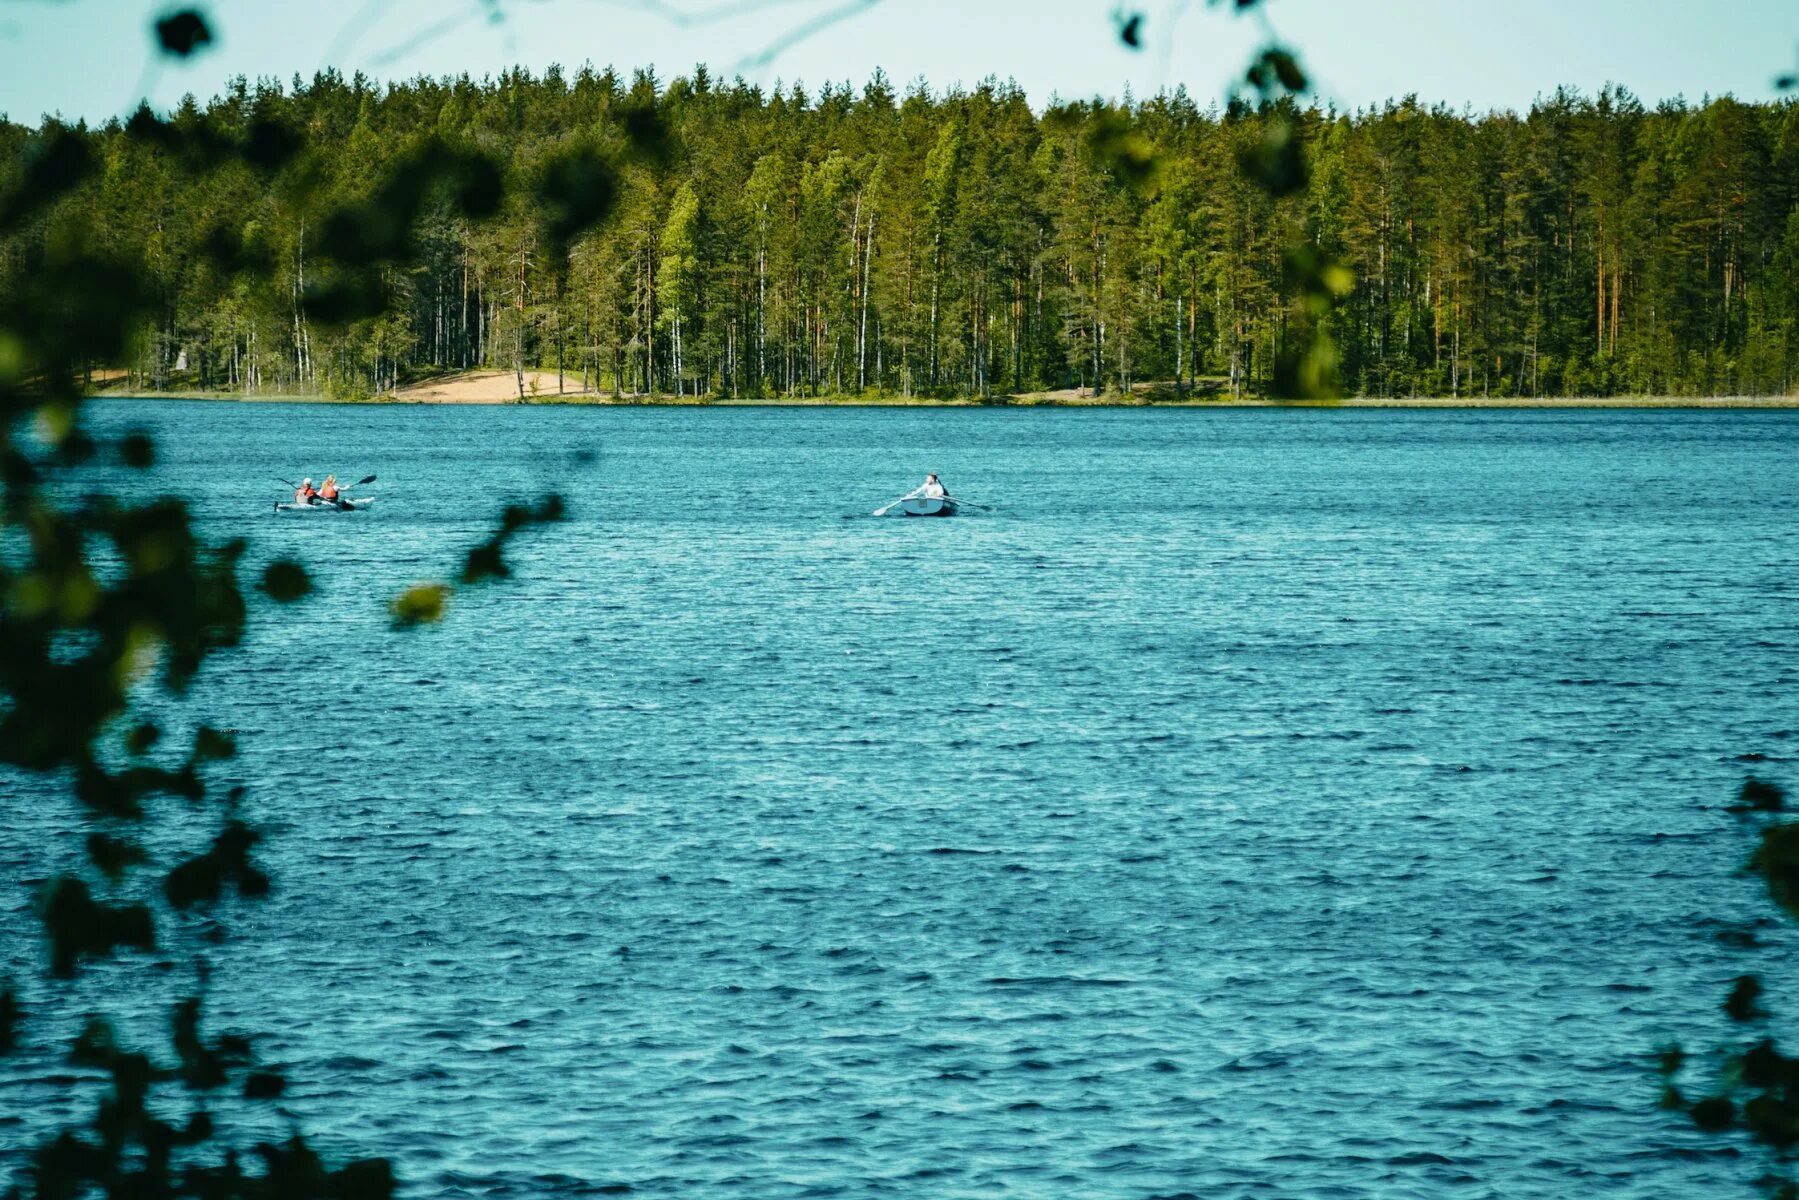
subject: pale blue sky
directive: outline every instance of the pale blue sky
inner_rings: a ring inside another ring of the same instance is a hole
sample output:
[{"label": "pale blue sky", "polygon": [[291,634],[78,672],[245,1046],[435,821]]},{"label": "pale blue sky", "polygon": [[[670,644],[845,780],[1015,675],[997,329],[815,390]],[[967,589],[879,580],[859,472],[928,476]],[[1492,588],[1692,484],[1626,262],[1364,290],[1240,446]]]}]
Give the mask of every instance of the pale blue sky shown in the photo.
[{"label": "pale blue sky", "polygon": [[[863,81],[880,66],[900,85],[921,76],[935,86],[1014,77],[1032,97],[1146,94],[1179,83],[1204,100],[1221,95],[1269,25],[1302,55],[1324,97],[1354,107],[1410,92],[1458,106],[1522,108],[1563,82],[1591,92],[1606,82],[1622,83],[1647,100],[1730,92],[1749,100],[1774,96],[1774,77],[1799,70],[1799,0],[1268,0],[1262,19],[1195,0],[806,0],[221,0],[207,4],[219,42],[187,63],[162,65],[149,53],[151,18],[169,7],[137,0],[0,0],[0,113],[32,124],[46,111],[95,119],[131,109],[141,93],[165,107],[189,91],[208,97],[231,75],[308,75],[327,64],[384,77],[467,72],[479,76],[512,65],[654,65],[665,78],[705,61],[716,74],[756,80]],[[1134,53],[1119,44],[1114,14],[1120,6],[1145,12],[1145,49]]]}]

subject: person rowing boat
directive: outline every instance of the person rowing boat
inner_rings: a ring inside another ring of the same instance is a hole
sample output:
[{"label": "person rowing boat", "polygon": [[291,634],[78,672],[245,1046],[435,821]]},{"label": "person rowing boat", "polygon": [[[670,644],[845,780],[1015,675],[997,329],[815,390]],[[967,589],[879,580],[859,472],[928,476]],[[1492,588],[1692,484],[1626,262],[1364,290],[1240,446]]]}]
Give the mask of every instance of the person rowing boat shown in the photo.
[{"label": "person rowing boat", "polygon": [[319,499],[329,503],[335,503],[339,497],[339,488],[334,474],[328,474],[318,491]]},{"label": "person rowing boat", "polygon": [[294,503],[298,505],[309,505],[314,503],[318,498],[320,494],[310,477],[305,477],[302,481],[300,486],[294,492]]},{"label": "person rowing boat", "polygon": [[898,499],[874,511],[873,516],[883,516],[898,507],[905,516],[955,516],[958,509],[958,501],[949,495],[946,487],[935,473],[929,473],[921,486]]},{"label": "person rowing boat", "polygon": [[907,495],[907,499],[917,498],[932,499],[951,499],[945,486],[935,473],[928,473],[922,486]]}]

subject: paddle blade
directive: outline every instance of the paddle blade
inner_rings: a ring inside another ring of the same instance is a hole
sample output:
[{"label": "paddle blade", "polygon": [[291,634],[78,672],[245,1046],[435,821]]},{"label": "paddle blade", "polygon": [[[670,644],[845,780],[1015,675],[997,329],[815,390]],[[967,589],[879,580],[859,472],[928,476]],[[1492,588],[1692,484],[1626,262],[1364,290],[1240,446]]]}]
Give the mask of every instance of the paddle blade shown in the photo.
[{"label": "paddle blade", "polygon": [[377,481],[377,476],[372,474],[350,486],[361,486],[372,483]]}]

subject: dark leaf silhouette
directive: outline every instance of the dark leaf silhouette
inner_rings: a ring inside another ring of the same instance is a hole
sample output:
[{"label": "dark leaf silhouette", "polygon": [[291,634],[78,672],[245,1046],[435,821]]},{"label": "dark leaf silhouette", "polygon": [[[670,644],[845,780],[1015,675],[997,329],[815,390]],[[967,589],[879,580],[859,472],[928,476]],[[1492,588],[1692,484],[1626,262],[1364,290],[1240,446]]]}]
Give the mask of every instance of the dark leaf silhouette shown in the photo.
[{"label": "dark leaf silhouette", "polygon": [[546,165],[537,187],[537,198],[545,235],[559,252],[577,236],[603,219],[616,203],[619,187],[616,172],[599,154],[589,151],[575,151],[555,157]]},{"label": "dark leaf silhouette", "polygon": [[298,600],[311,591],[311,579],[305,568],[298,563],[290,560],[281,560],[271,564],[265,571],[261,583],[263,591],[278,602],[286,603]]},{"label": "dark leaf silhouette", "polygon": [[1779,812],[1785,809],[1785,795],[1781,788],[1774,784],[1750,776],[1744,781],[1739,794],[1739,806],[1748,810],[1760,812]]},{"label": "dark leaf silhouette", "polygon": [[155,21],[155,31],[159,45],[165,53],[179,57],[186,57],[213,40],[211,32],[204,18],[197,10],[185,9]]},{"label": "dark leaf silhouette", "polygon": [[19,1031],[23,1016],[16,993],[10,985],[0,986],[0,1055],[10,1054],[17,1048]]},{"label": "dark leaf silhouette", "polygon": [[1738,978],[1724,1003],[1724,1009],[1732,1020],[1743,1022],[1755,1020],[1766,1015],[1759,1002],[1764,990],[1759,979],[1752,975],[1746,975]]}]

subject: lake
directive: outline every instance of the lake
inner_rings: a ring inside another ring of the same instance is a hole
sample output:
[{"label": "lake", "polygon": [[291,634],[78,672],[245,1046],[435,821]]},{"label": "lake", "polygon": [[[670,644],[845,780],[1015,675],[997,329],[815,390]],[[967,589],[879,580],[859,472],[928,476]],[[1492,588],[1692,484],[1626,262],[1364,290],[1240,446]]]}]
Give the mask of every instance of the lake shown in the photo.
[{"label": "lake", "polygon": [[[243,940],[214,958],[213,1023],[263,1032],[258,1053],[290,1076],[284,1109],[336,1154],[392,1154],[410,1197],[536,1196],[624,1189],[643,1197],[963,1196],[1744,1197],[1760,1168],[1657,1110],[1653,1052],[1671,1039],[1704,1049],[1729,1035],[1717,1006],[1735,975],[1768,971],[1774,1005],[1794,1009],[1792,940],[1739,867],[1749,835],[1725,810],[1747,773],[1799,786],[1799,413],[1552,411],[422,408],[115,401],[92,406],[100,429],[150,428],[164,451],[152,483],[187,496],[209,536],[249,535],[252,560],[303,558],[320,590],[293,610],[257,606],[247,647],[218,659],[176,716],[237,729],[243,753],[219,777],[247,784],[279,898],[226,919]],[[31,882],[66,860],[66,806],[45,782],[9,775],[1,945],[29,1000],[43,994]],[[442,625],[396,635],[384,606],[407,583],[451,575],[509,497],[566,494],[570,520],[520,536],[511,579],[455,596]],[[28,1058],[0,1065],[15,1137],[77,1105],[62,1065]],[[352,517],[273,514],[283,477],[379,474],[375,511]],[[944,522],[869,517],[929,471],[992,511]],[[110,967],[84,982],[96,1001],[159,1021],[166,994]],[[1734,948],[1730,932],[1759,923],[1760,950]]]}]

